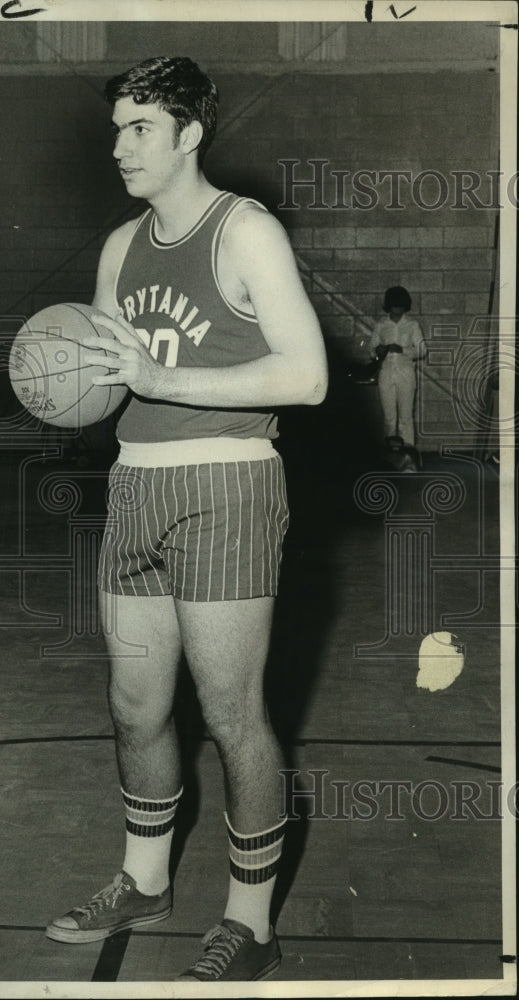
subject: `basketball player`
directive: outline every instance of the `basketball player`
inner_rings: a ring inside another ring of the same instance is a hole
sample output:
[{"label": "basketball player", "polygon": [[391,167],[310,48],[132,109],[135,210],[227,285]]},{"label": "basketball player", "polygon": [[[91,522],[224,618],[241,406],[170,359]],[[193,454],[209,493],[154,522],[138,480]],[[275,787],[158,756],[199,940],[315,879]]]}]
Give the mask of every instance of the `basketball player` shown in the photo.
[{"label": "basketball player", "polygon": [[[150,204],[150,209],[109,236],[101,256],[94,304],[110,316],[104,324],[115,338],[90,341],[113,352],[110,374],[93,379],[98,384],[127,384],[133,395],[118,424],[120,455],[111,472],[109,512],[99,568],[100,603],[111,664],[109,697],[126,822],[126,855],[113,882],[85,904],[54,920],[47,929],[48,936],[67,943],[100,940],[121,929],[160,920],[172,911],[168,869],[174,817],[182,792],[176,735],[170,718],[181,650],[185,651],[205,718],[223,766],[230,863],[229,895],[221,923],[205,936],[203,956],[181,977],[197,981],[262,979],[278,966],[281,954],[268,915],[283,840],[284,820],[280,774],[284,762],[268,721],[263,695],[263,680],[287,513],[282,463],[271,442],[277,435],[273,405],[321,403],[328,378],[319,324],[302,287],[285,231],[260,204],[212,187],[202,171],[203,158],[215,132],[217,92],[213,83],[188,58],[152,58],[107,83],[106,96],[113,107],[114,155],[128,193]],[[86,358],[96,364],[98,356],[93,349]]]}]

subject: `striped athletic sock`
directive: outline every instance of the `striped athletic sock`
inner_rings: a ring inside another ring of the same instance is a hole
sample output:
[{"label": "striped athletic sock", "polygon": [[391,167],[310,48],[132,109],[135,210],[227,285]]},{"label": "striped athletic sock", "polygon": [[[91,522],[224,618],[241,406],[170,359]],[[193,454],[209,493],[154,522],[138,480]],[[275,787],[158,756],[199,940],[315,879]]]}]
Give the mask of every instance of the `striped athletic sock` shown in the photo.
[{"label": "striped athletic sock", "polygon": [[175,812],[183,789],[167,800],[146,799],[129,795],[121,786],[126,817],[126,851],[123,866],[124,871],[134,878],[138,890],[145,895],[158,895],[169,886],[169,862]]},{"label": "striped athletic sock", "polygon": [[226,813],[224,813],[228,831],[230,864],[230,880],[228,901],[224,917],[239,921],[252,929],[258,943],[265,943],[271,938],[270,907],[279,861],[281,856],[286,818],[279,825],[257,834],[242,835],[233,829]]}]

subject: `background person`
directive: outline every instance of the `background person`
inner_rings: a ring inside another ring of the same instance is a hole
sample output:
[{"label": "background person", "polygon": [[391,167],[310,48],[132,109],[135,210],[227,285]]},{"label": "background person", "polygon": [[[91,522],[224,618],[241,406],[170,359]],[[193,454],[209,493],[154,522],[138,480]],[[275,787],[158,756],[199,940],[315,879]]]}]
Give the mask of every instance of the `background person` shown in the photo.
[{"label": "background person", "polygon": [[416,392],[416,362],[425,356],[425,345],[418,321],[406,317],[412,306],[411,296],[403,286],[394,286],[386,289],[383,307],[386,316],[377,322],[371,336],[371,355],[381,361],[378,377],[378,387],[384,419],[385,440],[398,437],[402,439],[404,446],[415,447],[414,404]]}]

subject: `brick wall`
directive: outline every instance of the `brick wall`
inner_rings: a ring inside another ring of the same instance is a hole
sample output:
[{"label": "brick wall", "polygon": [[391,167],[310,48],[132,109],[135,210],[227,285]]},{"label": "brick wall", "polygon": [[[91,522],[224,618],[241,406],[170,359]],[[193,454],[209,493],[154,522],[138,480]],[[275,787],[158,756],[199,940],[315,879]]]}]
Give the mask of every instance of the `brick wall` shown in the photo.
[{"label": "brick wall", "polygon": [[[267,84],[266,93],[240,118],[239,145],[224,136],[213,152],[210,165],[218,182],[236,171],[282,220],[303,263],[306,283],[320,318],[336,369],[366,360],[366,330],[380,314],[384,291],[390,284],[405,284],[413,297],[413,311],[431,348],[428,365],[422,367],[418,408],[421,447],[435,449],[443,443],[471,445],[478,421],[467,419],[460,430],[460,410],[465,413],[465,398],[481,390],[467,385],[458,364],[474,351],[482,363],[469,369],[477,383],[485,366],[487,324],[477,320],[487,314],[496,261],[494,246],[497,190],[491,171],[497,171],[498,127],[498,87],[494,72],[448,72],[440,73],[291,76]],[[402,177],[397,198],[396,179],[380,179],[380,171],[409,171],[410,179]],[[473,186],[472,198],[461,189]],[[309,181],[306,187],[293,182]]]},{"label": "brick wall", "polygon": [[[286,227],[301,262],[303,277],[319,314],[336,374],[366,357],[365,331],[379,314],[384,290],[389,284],[404,283],[413,296],[413,311],[432,350],[421,382],[419,404],[421,447],[436,448],[443,442],[471,444],[471,426],[462,429],[451,382],[457,359],[474,348],[473,319],[486,314],[494,268],[495,208],[476,208],[456,190],[453,172],[470,171],[484,179],[475,194],[485,206],[493,203],[487,171],[497,170],[498,130],[498,79],[488,68],[423,72],[345,73],[345,67],[271,66],[262,73],[255,63],[250,72],[224,66],[211,68],[222,95],[219,134],[207,161],[207,172],[215,184],[257,197],[276,213]],[[107,232],[139,208],[126,195],[112,165],[108,109],[102,98],[103,69],[26,73],[19,71],[0,76],[0,91],[6,136],[0,172],[4,197],[0,215],[0,309],[3,316],[29,315],[51,302],[91,300],[98,254]],[[400,208],[391,207],[390,181],[358,172],[409,170],[412,183],[401,181]],[[311,186],[286,187],[286,178],[312,180],[314,159],[320,182]],[[416,204],[417,176],[435,170],[446,182],[430,174],[421,183]],[[424,206],[443,199],[444,205],[433,210]],[[126,48],[135,39],[126,25]],[[292,167],[280,161],[299,161]]]}]

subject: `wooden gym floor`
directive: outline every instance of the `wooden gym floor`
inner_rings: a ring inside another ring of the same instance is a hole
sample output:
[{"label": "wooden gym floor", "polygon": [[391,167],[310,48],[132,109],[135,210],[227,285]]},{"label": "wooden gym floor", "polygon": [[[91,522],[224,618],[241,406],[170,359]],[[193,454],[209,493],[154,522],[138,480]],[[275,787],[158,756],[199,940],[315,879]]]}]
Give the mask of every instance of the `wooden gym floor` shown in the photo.
[{"label": "wooden gym floor", "polygon": [[[410,981],[457,980],[503,980],[500,824],[493,796],[501,767],[500,727],[498,541],[498,479],[495,469],[462,455],[426,455],[419,476],[399,476],[382,467],[374,452],[347,444],[346,425],[325,410],[319,415],[296,412],[286,423],[283,442],[292,512],[267,681],[272,718],[284,746],[294,792],[283,867],[274,899],[283,962],[276,980],[304,983],[359,982]],[[221,918],[228,880],[221,776],[214,746],[205,733],[186,672],[179,689],[176,710],[186,756],[186,795],[177,819],[174,843],[175,905],[171,918],[150,928],[119,935],[104,943],[69,947],[44,937],[47,920],[100,890],[119,867],[124,836],[111,726],[105,701],[107,663],[92,604],[89,582],[104,508],[107,456],[92,455],[87,466],[28,446],[25,451],[5,447],[2,454],[0,613],[2,642],[1,761],[4,781],[0,913],[0,993],[16,983],[128,983],[164,981],[171,982],[199,952],[200,935]],[[417,688],[418,649],[424,633],[445,628],[454,632],[465,649],[465,668],[451,687],[435,692]],[[394,485],[397,508],[368,479],[375,474]],[[399,802],[382,789],[381,782],[402,782]],[[446,482],[441,496],[424,501],[424,488]],[[471,793],[477,809],[462,803]]]}]

